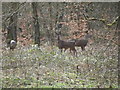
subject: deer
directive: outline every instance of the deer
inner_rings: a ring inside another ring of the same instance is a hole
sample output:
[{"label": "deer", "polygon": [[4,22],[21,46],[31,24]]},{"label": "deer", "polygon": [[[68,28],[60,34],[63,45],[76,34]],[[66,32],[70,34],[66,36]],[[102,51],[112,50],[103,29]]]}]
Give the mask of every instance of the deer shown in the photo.
[{"label": "deer", "polygon": [[75,48],[75,42],[73,41],[69,41],[61,40],[59,34],[57,38],[58,42],[58,47],[61,51],[62,52],[64,48],[64,52],[68,49],[70,49],[70,54],[72,50],[75,56],[76,55],[77,57],[77,52]]},{"label": "deer", "polygon": [[75,41],[75,46],[77,47],[81,47],[82,51],[84,51],[86,46],[87,46],[88,42],[88,39],[92,37],[92,35],[90,35],[89,36],[88,31],[84,32],[87,34],[84,36],[84,39],[77,39],[73,40]]}]

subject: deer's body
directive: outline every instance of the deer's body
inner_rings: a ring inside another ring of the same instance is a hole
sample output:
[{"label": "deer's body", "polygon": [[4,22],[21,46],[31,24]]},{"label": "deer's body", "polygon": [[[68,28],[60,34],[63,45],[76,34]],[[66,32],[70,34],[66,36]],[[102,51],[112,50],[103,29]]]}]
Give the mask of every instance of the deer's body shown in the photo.
[{"label": "deer's body", "polygon": [[75,46],[80,47],[81,47],[82,51],[84,51],[86,46],[87,46],[88,42],[88,40],[84,39],[79,39],[81,40],[76,40],[75,42]]},{"label": "deer's body", "polygon": [[68,49],[70,49],[70,52],[73,51],[74,55],[77,55],[77,52],[75,48],[75,42],[71,41],[67,41],[61,40],[60,39],[58,35],[58,47],[61,51],[62,52],[64,48],[64,52]]},{"label": "deer's body", "polygon": [[75,48],[75,42],[70,41],[58,40],[58,45],[59,49],[66,49],[64,51],[70,48],[72,50],[76,49]]},{"label": "deer's body", "polygon": [[75,40],[75,46],[80,47],[81,47],[82,51],[84,51],[86,46],[87,46],[88,42],[88,39],[92,37],[92,35],[90,35],[87,33],[84,38],[84,39]]}]

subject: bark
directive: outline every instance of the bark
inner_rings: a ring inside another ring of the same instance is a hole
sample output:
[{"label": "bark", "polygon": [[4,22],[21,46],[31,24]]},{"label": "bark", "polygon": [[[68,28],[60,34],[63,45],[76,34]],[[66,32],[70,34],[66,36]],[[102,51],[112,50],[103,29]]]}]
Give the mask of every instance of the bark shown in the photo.
[{"label": "bark", "polygon": [[18,20],[17,14],[18,12],[17,11],[18,3],[16,2],[12,3],[11,4],[11,12],[14,13],[10,16],[10,20],[9,25],[7,29],[7,46],[9,46],[11,40],[15,40],[17,43],[17,18]]},{"label": "bark", "polygon": [[35,39],[35,44],[39,44],[37,45],[40,46],[40,34],[39,25],[38,16],[37,12],[38,4],[37,2],[33,2],[32,4],[33,12],[33,20],[35,32],[35,37],[34,41]]}]

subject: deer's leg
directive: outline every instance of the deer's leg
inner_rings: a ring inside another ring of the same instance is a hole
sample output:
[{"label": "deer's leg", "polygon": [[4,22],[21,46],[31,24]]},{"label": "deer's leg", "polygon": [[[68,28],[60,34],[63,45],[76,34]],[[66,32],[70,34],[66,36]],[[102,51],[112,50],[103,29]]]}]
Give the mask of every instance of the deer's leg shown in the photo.
[{"label": "deer's leg", "polygon": [[71,53],[72,53],[71,50],[72,51],[70,47],[70,52]]},{"label": "deer's leg", "polygon": [[75,54],[77,58],[77,52],[75,48]]},{"label": "deer's leg", "polygon": [[76,57],[77,56],[77,52],[75,48],[70,48],[70,51],[73,51],[73,53]]},{"label": "deer's leg", "polygon": [[77,52],[75,48],[74,49],[74,54],[77,58]]},{"label": "deer's leg", "polygon": [[70,48],[70,53],[73,53],[74,55],[74,48]]},{"label": "deer's leg", "polygon": [[64,50],[65,53],[66,49],[66,47]]},{"label": "deer's leg", "polygon": [[83,46],[81,46],[82,51],[86,50],[85,49],[85,47]]}]

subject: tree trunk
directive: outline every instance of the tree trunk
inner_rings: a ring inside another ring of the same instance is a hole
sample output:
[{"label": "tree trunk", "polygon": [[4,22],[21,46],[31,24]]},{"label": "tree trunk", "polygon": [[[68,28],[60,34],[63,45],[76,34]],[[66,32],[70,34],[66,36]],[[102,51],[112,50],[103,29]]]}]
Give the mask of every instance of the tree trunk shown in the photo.
[{"label": "tree trunk", "polygon": [[[50,42],[51,46],[53,46],[54,40],[53,25],[53,23],[52,19],[50,19],[49,26],[49,28],[50,26],[49,31],[51,30],[50,34],[49,32],[50,36]],[[49,6],[49,10],[50,14],[49,17],[52,18],[52,6],[50,1]]]},{"label": "tree trunk", "polygon": [[37,11],[38,6],[37,8],[38,5],[37,2],[33,2],[32,4],[33,12],[33,16],[34,22],[33,20],[35,32],[35,44],[39,44],[37,45],[40,46],[40,35],[39,24]]},{"label": "tree trunk", "polygon": [[18,13],[16,9],[17,9],[18,5],[18,3],[16,2],[12,2],[11,5],[11,12],[14,13],[10,16],[10,20],[9,25],[7,29],[8,29],[7,32],[7,46],[9,46],[11,40],[15,40],[17,43],[17,18],[18,20],[17,13]]}]

